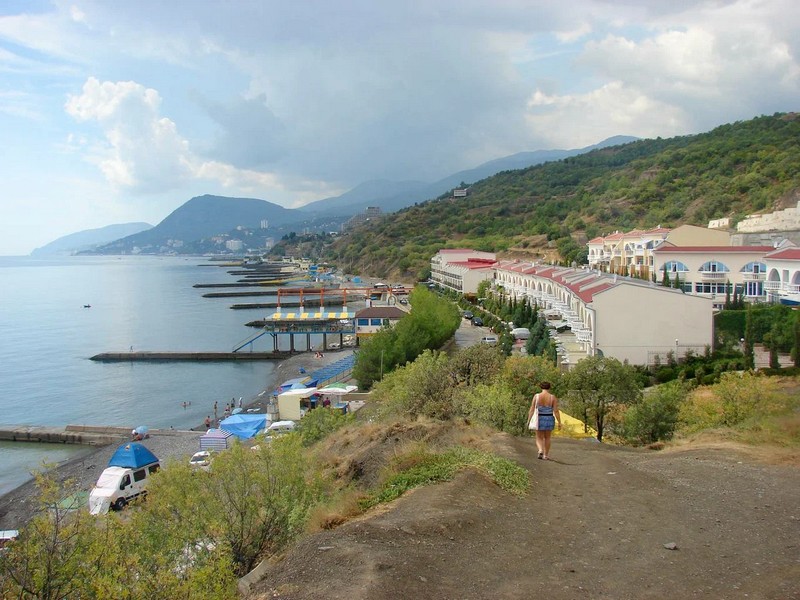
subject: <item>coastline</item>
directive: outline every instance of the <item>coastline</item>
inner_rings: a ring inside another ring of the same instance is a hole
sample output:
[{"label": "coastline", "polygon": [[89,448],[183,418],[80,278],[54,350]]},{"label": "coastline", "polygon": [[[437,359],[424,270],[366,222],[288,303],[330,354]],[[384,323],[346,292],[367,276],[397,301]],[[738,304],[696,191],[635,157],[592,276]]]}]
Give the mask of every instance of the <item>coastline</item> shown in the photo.
[{"label": "coastline", "polygon": [[[354,352],[352,348],[324,352],[324,358],[315,358],[311,352],[301,352],[282,360],[272,373],[264,389],[242,406],[246,409],[258,409],[264,412],[270,395],[282,382],[299,376],[299,370],[302,366],[309,374]],[[76,490],[89,492],[116,448],[130,439],[124,435],[117,442],[88,451],[84,454],[58,464],[48,471],[60,482],[72,481]],[[37,490],[34,478],[0,496],[0,529],[19,529],[36,514],[39,508],[36,502]],[[206,429],[203,423],[189,429],[155,435],[142,442],[164,463],[187,458],[199,449],[199,439]]]}]

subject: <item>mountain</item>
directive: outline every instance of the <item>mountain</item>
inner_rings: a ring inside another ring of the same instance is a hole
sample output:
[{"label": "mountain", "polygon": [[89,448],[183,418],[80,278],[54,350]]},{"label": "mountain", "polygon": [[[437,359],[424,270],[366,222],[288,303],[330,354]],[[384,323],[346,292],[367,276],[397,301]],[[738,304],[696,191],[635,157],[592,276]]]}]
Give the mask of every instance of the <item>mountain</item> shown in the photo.
[{"label": "mountain", "polygon": [[[707,133],[664,139],[639,140],[519,170],[504,171],[471,185],[469,196],[457,199],[447,197],[406,208],[366,227],[362,227],[328,245],[320,259],[347,266],[354,274],[368,273],[380,277],[427,277],[430,257],[444,247],[467,247],[530,259],[559,258],[567,262],[585,262],[585,239],[616,230],[662,225],[669,228],[685,223],[705,226],[712,219],[729,217],[733,223],[750,213],[770,211],[796,204],[800,196],[800,115],[791,112],[721,126]],[[296,252],[282,244],[281,252]]]},{"label": "mountain", "polygon": [[458,172],[434,182],[410,181],[395,182],[384,180],[366,182],[340,196],[323,199],[305,205],[297,210],[323,215],[346,215],[350,216],[363,211],[370,206],[379,206],[384,213],[394,212],[417,203],[435,198],[465,184],[471,184],[503,171],[519,169],[586,153],[598,149],[628,143],[639,139],[631,136],[614,136],[593,145],[577,149],[565,150],[559,149],[522,152],[489,161],[474,168]]},{"label": "mountain", "polygon": [[218,236],[228,235],[239,230],[262,230],[262,221],[267,221],[270,230],[290,222],[298,221],[297,212],[263,200],[248,198],[233,198],[209,195],[204,195],[191,199],[175,210],[157,225],[151,229],[119,239],[96,250],[99,254],[111,254],[137,252],[155,253],[180,250],[186,252],[196,251],[192,243]]},{"label": "mountain", "polygon": [[60,254],[71,254],[92,249],[123,237],[135,234],[153,228],[150,224],[141,222],[110,225],[100,228],[81,231],[61,237],[31,252],[31,256],[48,256]]}]

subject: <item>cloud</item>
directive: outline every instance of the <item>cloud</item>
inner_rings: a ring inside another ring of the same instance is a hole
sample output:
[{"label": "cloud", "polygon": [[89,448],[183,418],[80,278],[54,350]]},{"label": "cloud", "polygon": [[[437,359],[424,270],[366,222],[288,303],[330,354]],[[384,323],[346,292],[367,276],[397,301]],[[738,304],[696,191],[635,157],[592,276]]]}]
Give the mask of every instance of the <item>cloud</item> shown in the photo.
[{"label": "cloud", "polygon": [[89,78],[84,85],[81,94],[70,96],[65,106],[67,113],[79,121],[97,121],[102,127],[106,142],[105,147],[92,157],[110,183],[140,192],[158,192],[178,187],[192,175],[191,160],[188,144],[178,133],[173,121],[159,116],[160,96],[156,90],[146,88],[135,82],[101,82],[94,78]]},{"label": "cloud", "polygon": [[260,94],[252,99],[238,98],[226,104],[215,102],[202,101],[210,118],[221,128],[208,152],[209,155],[238,167],[250,169],[270,165],[286,154],[288,141],[286,127],[274,114],[266,104],[266,94]]}]

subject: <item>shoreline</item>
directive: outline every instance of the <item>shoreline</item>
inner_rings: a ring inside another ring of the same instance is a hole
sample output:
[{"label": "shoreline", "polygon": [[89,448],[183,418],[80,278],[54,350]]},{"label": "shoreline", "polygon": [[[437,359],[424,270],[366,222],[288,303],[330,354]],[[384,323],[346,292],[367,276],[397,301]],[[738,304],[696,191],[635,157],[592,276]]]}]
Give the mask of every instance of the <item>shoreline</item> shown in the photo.
[{"label": "shoreline", "polygon": [[[76,488],[85,491],[91,490],[97,478],[118,446],[130,440],[128,436],[121,436],[117,442],[98,447],[86,446],[87,452],[57,464],[47,472],[60,482],[73,480]],[[244,410],[256,408],[265,412],[268,399],[272,393],[282,382],[299,376],[299,370],[302,366],[309,375],[318,369],[353,353],[353,347],[325,352],[323,358],[315,358],[311,352],[301,352],[282,360],[273,371],[262,391],[241,406]],[[39,508],[34,501],[37,497],[36,480],[32,478],[0,496],[0,529],[20,529],[35,515]],[[143,441],[159,458],[162,463],[186,458],[199,449],[199,439],[206,431],[205,425],[201,423],[188,429],[155,435]]]}]

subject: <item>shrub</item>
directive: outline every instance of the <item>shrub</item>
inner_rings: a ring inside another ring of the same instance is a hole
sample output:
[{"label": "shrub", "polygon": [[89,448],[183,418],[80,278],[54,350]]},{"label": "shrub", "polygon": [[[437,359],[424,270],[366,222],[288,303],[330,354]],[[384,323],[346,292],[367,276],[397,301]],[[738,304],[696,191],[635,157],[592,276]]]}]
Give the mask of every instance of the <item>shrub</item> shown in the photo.
[{"label": "shrub", "polygon": [[659,441],[671,439],[675,431],[680,407],[688,394],[691,386],[683,381],[673,381],[656,387],[644,395],[641,401],[629,408],[625,413],[623,420],[623,433],[626,440],[637,445],[649,444]]}]

